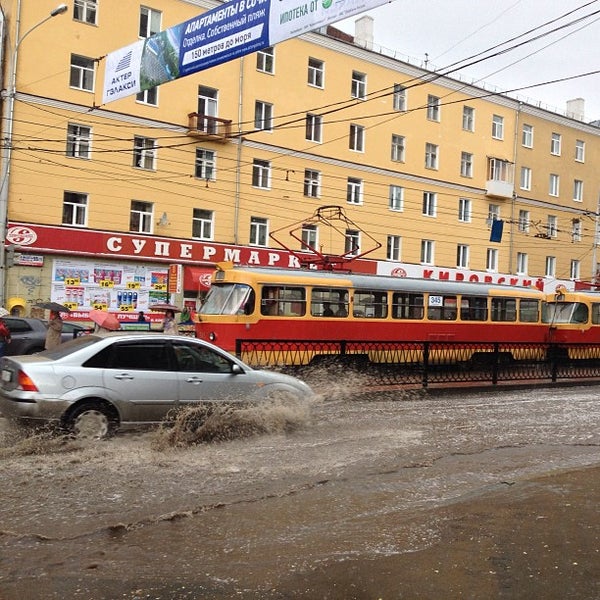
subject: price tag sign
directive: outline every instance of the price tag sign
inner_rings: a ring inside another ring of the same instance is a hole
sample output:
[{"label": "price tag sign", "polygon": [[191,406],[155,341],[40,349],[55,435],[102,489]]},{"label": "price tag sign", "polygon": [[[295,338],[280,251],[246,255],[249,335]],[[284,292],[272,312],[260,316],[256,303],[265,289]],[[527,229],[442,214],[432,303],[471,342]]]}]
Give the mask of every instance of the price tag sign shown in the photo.
[{"label": "price tag sign", "polygon": [[104,279],[106,280],[101,280],[99,283],[100,287],[106,288],[110,288],[114,287],[114,281]]},{"label": "price tag sign", "polygon": [[74,302],[67,302],[63,303],[63,305],[71,310],[75,310],[78,309],[78,304]]},{"label": "price tag sign", "polygon": [[123,304],[119,306],[119,311],[124,312],[132,312],[134,309],[135,308],[131,305],[123,305]]},{"label": "price tag sign", "polygon": [[108,307],[107,304],[103,303],[95,303],[94,305],[93,303],[93,308],[97,310],[107,310]]},{"label": "price tag sign", "polygon": [[167,289],[167,284],[154,284],[154,289],[158,291],[166,291]]},{"label": "price tag sign", "polygon": [[126,287],[128,288],[126,289],[140,289],[141,285],[140,282],[128,282]]},{"label": "price tag sign", "polygon": [[65,285],[68,286],[79,286],[80,284],[80,279],[78,278],[65,278]]}]

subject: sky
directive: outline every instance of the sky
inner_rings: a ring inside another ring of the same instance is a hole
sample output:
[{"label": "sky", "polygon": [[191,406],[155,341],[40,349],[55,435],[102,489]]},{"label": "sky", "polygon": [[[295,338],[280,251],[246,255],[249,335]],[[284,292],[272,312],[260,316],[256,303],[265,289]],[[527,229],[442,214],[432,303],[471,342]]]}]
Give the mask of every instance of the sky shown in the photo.
[{"label": "sky", "polygon": [[[504,92],[527,86],[537,86],[508,93],[529,103],[561,113],[565,111],[567,101],[576,98],[585,99],[585,122],[600,120],[600,73],[563,82],[538,86],[538,84],[600,70],[600,0],[426,0],[395,0],[368,12],[374,18],[374,50],[382,48],[385,53],[395,52],[397,57],[422,67],[428,59],[427,69],[443,72],[451,65],[469,58],[477,63],[454,72],[449,76],[496,91]],[[355,22],[362,14],[336,24],[336,28],[354,35]],[[485,60],[481,60],[489,55],[486,50],[499,46],[492,52],[496,53],[518,43],[519,48]],[[538,28],[508,44],[504,42]],[[542,34],[548,34],[535,41],[523,43]],[[576,19],[575,25],[563,27]],[[560,26],[560,31],[548,33]]]}]

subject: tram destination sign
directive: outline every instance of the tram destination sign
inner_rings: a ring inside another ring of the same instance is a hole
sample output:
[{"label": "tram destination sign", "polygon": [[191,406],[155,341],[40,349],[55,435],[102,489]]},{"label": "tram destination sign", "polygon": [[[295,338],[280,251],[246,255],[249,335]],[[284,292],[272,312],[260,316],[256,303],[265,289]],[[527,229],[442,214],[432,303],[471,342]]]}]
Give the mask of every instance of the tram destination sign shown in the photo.
[{"label": "tram destination sign", "polygon": [[348,18],[387,3],[392,0],[232,0],[184,22],[110,53],[106,57],[103,93],[103,104],[111,102],[246,55],[329,24]]}]

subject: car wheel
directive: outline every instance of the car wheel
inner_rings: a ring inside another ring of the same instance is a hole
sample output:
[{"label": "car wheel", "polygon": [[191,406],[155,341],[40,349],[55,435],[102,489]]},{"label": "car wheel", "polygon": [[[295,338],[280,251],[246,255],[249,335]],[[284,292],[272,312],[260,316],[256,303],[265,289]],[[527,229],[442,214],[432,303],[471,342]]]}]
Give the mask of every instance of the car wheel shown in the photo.
[{"label": "car wheel", "polygon": [[78,439],[105,439],[114,434],[116,427],[116,420],[114,416],[106,407],[99,403],[93,402],[80,405],[69,415],[67,423],[67,429],[72,435]]}]

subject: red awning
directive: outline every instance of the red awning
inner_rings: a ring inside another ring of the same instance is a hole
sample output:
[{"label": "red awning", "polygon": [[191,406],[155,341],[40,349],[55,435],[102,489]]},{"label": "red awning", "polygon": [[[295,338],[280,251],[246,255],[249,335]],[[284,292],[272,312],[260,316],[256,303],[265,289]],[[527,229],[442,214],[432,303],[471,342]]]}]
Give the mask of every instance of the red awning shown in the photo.
[{"label": "red awning", "polygon": [[192,267],[184,266],[184,290],[189,291],[207,291],[210,289],[211,277],[215,270],[214,268]]}]

